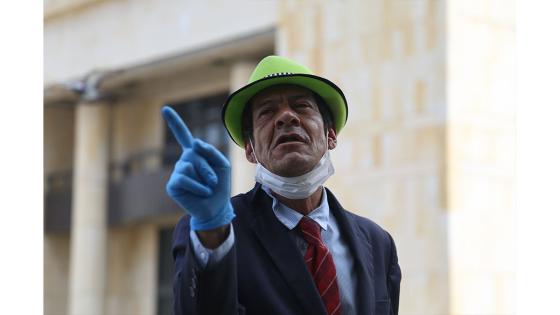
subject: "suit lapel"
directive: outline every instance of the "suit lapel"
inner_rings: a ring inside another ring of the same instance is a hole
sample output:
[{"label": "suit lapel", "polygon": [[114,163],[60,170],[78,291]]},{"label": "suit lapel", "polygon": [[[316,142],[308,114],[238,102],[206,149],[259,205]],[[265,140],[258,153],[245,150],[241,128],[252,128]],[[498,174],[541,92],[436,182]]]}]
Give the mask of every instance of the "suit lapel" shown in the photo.
[{"label": "suit lapel", "polygon": [[326,188],[329,207],[336,219],[342,236],[346,241],[354,258],[354,272],[356,272],[358,281],[356,293],[357,293],[358,314],[375,314],[375,293],[373,279],[374,271],[372,261],[370,243],[353,218],[347,215],[342,207],[330,191]]},{"label": "suit lapel", "polygon": [[[318,310],[322,310],[321,314],[326,312],[315,285],[308,271],[303,258],[296,245],[291,238],[289,234],[289,230],[277,219],[272,210],[272,200],[260,188],[258,184],[254,189],[253,202],[255,212],[252,227],[254,232],[282,276],[286,281],[291,290],[300,302],[305,314],[318,314]],[[310,294],[310,292],[315,292],[315,294]]]}]

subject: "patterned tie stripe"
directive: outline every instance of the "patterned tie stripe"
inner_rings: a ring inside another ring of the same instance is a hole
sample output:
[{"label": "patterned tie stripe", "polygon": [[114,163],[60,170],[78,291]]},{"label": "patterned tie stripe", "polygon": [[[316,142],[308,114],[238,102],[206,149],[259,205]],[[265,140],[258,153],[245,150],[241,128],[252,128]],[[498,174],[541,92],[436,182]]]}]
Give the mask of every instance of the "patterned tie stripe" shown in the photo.
[{"label": "patterned tie stripe", "polygon": [[316,285],[319,293],[329,315],[337,315],[341,314],[341,305],[338,285],[336,279],[336,270],[332,256],[327,247],[323,242],[320,235],[320,226],[311,219],[307,217],[303,217],[298,224],[304,238],[308,244],[308,247],[304,259]]}]

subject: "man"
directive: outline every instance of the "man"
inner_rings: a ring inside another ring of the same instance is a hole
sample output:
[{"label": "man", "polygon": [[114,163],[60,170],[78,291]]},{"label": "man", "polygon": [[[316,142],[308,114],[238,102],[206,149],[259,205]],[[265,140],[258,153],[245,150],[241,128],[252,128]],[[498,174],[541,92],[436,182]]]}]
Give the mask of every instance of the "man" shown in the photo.
[{"label": "man", "polygon": [[230,198],[230,163],[218,150],[198,139],[194,139],[178,115],[168,107],[163,108],[162,114],[184,150],[167,184],[168,194],[189,213],[177,223],[173,239],[173,254],[175,262],[174,291],[174,309],[176,314],[397,314],[401,275],[394,243],[390,235],[375,223],[344,210],[331,192],[322,185],[334,171],[328,152],[337,146],[337,136],[347,120],[347,104],[343,93],[334,83],[312,74],[309,69],[286,58],[269,55],[257,65],[247,85],[231,94],[224,106],[222,116],[231,138],[244,150],[248,161],[256,164],[256,186],[247,193]]}]

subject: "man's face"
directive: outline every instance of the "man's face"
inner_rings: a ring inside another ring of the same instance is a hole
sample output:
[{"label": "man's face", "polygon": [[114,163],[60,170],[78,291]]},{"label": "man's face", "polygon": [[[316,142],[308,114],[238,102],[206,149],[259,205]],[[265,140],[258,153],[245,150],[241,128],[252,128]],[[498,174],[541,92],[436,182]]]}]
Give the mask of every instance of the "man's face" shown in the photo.
[{"label": "man's face", "polygon": [[311,91],[305,88],[291,85],[282,85],[268,88],[253,97],[250,103],[252,107],[253,135],[253,144],[255,152],[247,140],[245,148],[248,161],[255,163],[253,153],[255,153],[259,162],[270,171],[281,176],[292,177],[301,175],[311,170],[318,162],[324,154],[329,143],[329,149],[333,149],[336,145],[336,137],[334,129],[330,128],[327,132],[329,137],[325,134],[324,123],[316,101]]}]

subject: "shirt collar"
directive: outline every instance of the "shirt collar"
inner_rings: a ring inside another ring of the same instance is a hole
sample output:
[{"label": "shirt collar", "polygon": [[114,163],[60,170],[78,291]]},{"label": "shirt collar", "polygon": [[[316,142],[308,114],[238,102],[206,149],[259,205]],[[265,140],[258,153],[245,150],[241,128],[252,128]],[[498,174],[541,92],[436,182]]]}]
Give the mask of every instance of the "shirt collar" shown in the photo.
[{"label": "shirt collar", "polygon": [[[291,230],[296,227],[303,216],[302,214],[288,207],[280,202],[272,193],[270,188],[262,184],[262,189],[271,197],[273,202],[272,204],[273,212],[281,223]],[[327,230],[329,219],[329,207],[326,194],[326,190],[322,186],[322,193],[321,202],[319,206],[306,216],[310,218],[320,226],[322,230]]]}]

